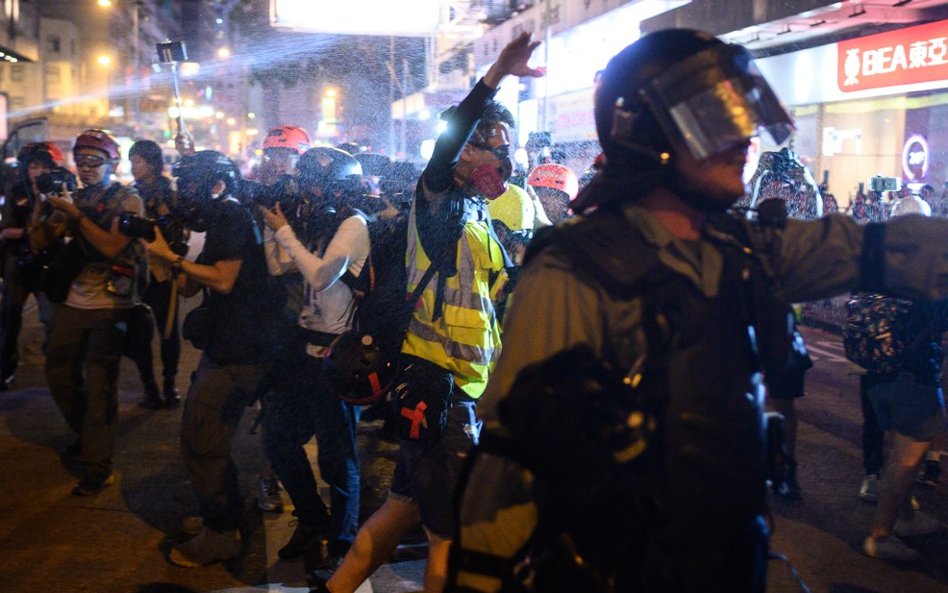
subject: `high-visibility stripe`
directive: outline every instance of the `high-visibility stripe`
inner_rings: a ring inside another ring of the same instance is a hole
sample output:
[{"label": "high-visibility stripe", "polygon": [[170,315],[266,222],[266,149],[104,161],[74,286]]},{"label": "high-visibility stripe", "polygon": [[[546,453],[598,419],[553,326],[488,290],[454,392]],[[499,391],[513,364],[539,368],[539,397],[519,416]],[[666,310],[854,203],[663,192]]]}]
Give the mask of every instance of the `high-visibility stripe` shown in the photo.
[{"label": "high-visibility stripe", "polygon": [[[441,316],[434,320],[434,310],[439,277],[435,276],[424,289],[409,326],[401,351],[429,361],[451,372],[458,386],[470,397],[479,397],[483,391],[491,368],[500,353],[500,337],[491,296],[490,275],[503,270],[503,258],[500,246],[490,239],[487,220],[467,220],[460,239],[456,263],[457,274],[445,280]],[[431,263],[421,243],[417,230],[414,207],[410,216],[406,259],[409,294],[417,287]]]}]

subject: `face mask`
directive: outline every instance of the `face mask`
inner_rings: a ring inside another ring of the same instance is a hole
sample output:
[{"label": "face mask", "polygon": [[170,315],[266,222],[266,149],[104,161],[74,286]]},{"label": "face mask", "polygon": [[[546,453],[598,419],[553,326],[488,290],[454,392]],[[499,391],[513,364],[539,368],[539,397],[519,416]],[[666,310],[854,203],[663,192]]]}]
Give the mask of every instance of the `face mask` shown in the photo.
[{"label": "face mask", "polygon": [[506,184],[498,168],[489,164],[485,164],[478,167],[472,172],[469,179],[471,184],[485,197],[490,200],[496,199],[506,191]]}]

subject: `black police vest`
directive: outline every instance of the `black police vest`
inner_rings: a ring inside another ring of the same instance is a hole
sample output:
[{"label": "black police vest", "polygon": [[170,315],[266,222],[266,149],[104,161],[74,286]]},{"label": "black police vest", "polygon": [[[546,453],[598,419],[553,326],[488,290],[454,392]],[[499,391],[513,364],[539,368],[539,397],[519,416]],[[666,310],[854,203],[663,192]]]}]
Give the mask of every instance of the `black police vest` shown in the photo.
[{"label": "black police vest", "polygon": [[[739,245],[718,245],[725,262],[717,297],[709,298],[700,293],[691,281],[660,263],[656,249],[616,211],[600,210],[577,222],[556,228],[549,237],[538,236],[530,247],[532,253],[551,245],[557,256],[571,260],[615,299],[642,299],[644,328],[649,350],[640,387],[655,396],[662,405],[659,417],[660,451],[654,469],[656,503],[665,510],[666,525],[682,525],[681,537],[691,537],[702,526],[742,523],[761,513],[765,499],[765,432],[762,409],[763,402],[754,328],[760,294],[761,265]],[[634,361],[610,360],[621,368],[630,368]],[[604,351],[611,352],[607,328]]]}]

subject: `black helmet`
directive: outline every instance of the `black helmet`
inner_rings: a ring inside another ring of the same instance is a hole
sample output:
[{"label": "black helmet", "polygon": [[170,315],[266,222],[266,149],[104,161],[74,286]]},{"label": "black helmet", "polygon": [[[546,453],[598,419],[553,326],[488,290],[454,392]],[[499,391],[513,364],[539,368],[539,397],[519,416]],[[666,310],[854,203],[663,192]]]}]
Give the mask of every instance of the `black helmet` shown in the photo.
[{"label": "black helmet", "polygon": [[759,127],[767,130],[778,145],[786,140],[793,129],[792,121],[752,61],[747,49],[725,43],[705,32],[685,29],[668,29],[649,34],[627,47],[611,59],[600,80],[595,96],[595,117],[597,132],[608,162],[627,166],[629,156],[636,155],[646,158],[637,160],[653,165],[667,163],[673,155],[674,146],[684,146],[699,161],[739,144],[756,134]]},{"label": "black helmet", "polygon": [[197,182],[197,188],[204,190],[194,197],[210,197],[211,190],[218,180],[224,181],[225,185],[224,194],[234,194],[238,188],[240,181],[240,173],[233,161],[221,153],[210,150],[203,150],[189,156],[184,156],[172,166],[172,175],[179,180],[179,186],[183,181],[192,182]]},{"label": "black helmet", "polygon": [[353,156],[360,164],[364,175],[378,177],[383,177],[387,170],[391,160],[385,155],[377,153],[359,153]]},{"label": "black helmet", "polygon": [[313,187],[320,187],[326,195],[334,191],[352,192],[358,190],[360,180],[363,173],[362,166],[352,155],[340,149],[329,147],[315,147],[304,152],[297,164],[297,169],[300,187],[307,191]]},{"label": "black helmet", "polygon": [[329,356],[323,358],[323,370],[335,394],[342,400],[353,404],[364,405],[373,403],[385,395],[394,382],[398,370],[397,357],[391,350],[382,348],[380,343],[369,334],[357,331],[349,331],[338,338],[331,348]]},{"label": "black helmet", "polygon": [[211,193],[217,181],[223,181],[225,185],[224,191],[216,197],[235,195],[240,185],[240,173],[234,162],[220,152],[209,150],[204,150],[183,158],[172,165],[172,174],[177,180],[178,192],[185,206],[189,227],[199,232],[206,230],[209,215],[207,208],[215,198]]}]

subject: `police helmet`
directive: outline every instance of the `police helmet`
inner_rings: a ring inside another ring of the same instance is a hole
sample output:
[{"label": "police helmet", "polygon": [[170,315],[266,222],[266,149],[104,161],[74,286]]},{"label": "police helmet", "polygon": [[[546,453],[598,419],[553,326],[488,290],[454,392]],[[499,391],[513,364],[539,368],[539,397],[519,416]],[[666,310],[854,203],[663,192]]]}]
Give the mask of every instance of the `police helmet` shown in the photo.
[{"label": "police helmet", "polygon": [[783,143],[793,131],[792,120],[754,64],[748,51],[740,46],[727,44],[706,32],[684,29],[669,29],[650,33],[624,49],[610,60],[599,82],[595,96],[595,118],[597,133],[609,164],[615,162],[625,167],[630,156],[644,164],[667,164],[672,158],[677,147],[684,147],[698,161],[725,151],[756,135],[760,128],[765,129],[777,144]]}]

